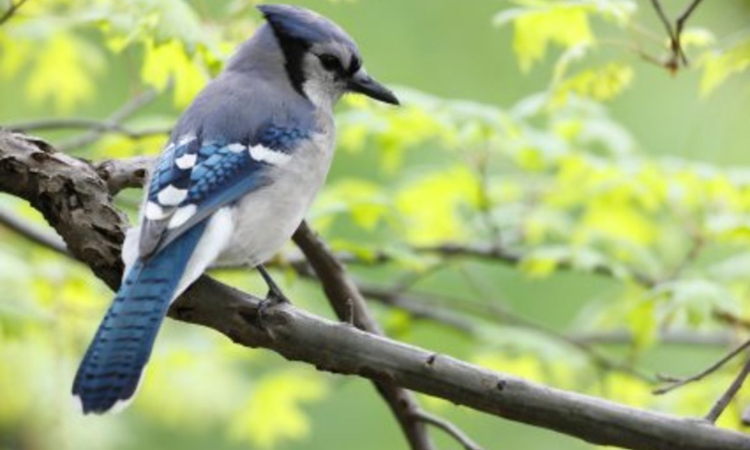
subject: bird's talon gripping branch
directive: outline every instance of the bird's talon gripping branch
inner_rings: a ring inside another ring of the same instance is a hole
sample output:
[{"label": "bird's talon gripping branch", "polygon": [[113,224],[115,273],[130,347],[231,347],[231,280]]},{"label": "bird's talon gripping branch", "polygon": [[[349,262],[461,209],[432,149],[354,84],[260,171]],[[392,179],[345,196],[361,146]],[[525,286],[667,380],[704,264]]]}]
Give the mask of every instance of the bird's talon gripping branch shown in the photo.
[{"label": "bird's talon gripping branch", "polygon": [[291,302],[275,282],[267,271],[263,265],[258,265],[257,268],[267,285],[269,290],[263,303],[265,306],[264,308],[272,307],[277,305]]}]

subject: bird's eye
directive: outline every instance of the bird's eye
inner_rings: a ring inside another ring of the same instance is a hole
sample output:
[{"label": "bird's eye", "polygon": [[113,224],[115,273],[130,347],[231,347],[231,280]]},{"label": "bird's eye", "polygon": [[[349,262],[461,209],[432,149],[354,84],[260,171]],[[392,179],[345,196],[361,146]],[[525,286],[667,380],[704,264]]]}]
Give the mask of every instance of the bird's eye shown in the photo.
[{"label": "bird's eye", "polygon": [[360,59],[355,56],[355,57],[352,58],[348,71],[350,75],[352,75],[359,71],[362,65],[362,63]]},{"label": "bird's eye", "polygon": [[320,60],[323,67],[328,71],[337,72],[341,70],[341,65],[339,61],[335,56],[328,54],[324,54],[317,56]]}]

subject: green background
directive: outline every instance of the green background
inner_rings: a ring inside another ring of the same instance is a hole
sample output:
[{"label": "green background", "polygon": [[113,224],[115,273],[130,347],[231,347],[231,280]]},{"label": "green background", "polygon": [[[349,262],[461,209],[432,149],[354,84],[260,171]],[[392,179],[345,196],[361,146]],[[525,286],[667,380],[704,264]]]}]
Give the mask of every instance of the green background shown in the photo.
[{"label": "green background", "polygon": [[[485,0],[362,0],[351,2],[330,2],[321,0],[296,2],[324,14],[343,26],[357,40],[370,73],[386,84],[411,87],[442,97],[474,100],[507,109],[533,92],[544,90],[549,83],[552,57],[526,74],[520,71],[511,47],[512,27],[492,27],[492,15],[510,6],[508,2]],[[699,72],[686,70],[674,76],[634,55],[624,57],[636,66],[636,78],[627,91],[609,104],[610,115],[632,133],[642,154],[669,155],[701,160],[729,167],[750,164],[750,85],[745,77],[732,80],[707,97],[699,95]],[[332,375],[331,391],[325,399],[304,407],[311,419],[311,434],[301,441],[281,441],[275,449],[321,449],[394,450],[408,448],[393,418],[368,381]],[[590,302],[599,300],[616,289],[616,283],[592,275],[560,274],[544,280],[529,280],[517,271],[493,264],[475,262],[464,265],[487,291],[498,293],[515,311],[561,330],[574,329],[579,310]],[[118,449],[247,449],[249,445],[227,439],[221,425],[195,431],[178,423],[170,427],[130,412],[118,417],[89,418],[76,423],[94,435],[113,421],[128,421],[130,433],[118,437]],[[462,408],[440,404],[435,411],[453,421],[488,449],[572,450],[593,448],[581,441],[544,430],[524,426]],[[705,2],[690,24],[707,27],[722,35],[734,34],[750,20],[748,1]],[[720,354],[719,350],[675,346],[647,353],[645,360],[651,369],[677,373],[696,370]],[[128,97],[127,63],[111,61],[97,99],[77,111],[80,115],[104,117]],[[435,350],[461,354],[470,343],[438,326],[420,323],[396,335],[400,339]],[[0,123],[51,115],[45,106],[25,103],[18,82],[0,82]],[[365,171],[357,153],[339,153],[330,180]],[[458,283],[449,273],[438,272],[419,285],[422,289],[455,291]],[[169,322],[165,333],[186,339],[186,348],[191,348],[190,335],[214,332]],[[299,288],[312,299],[302,304],[320,314],[327,314],[325,301],[313,287]],[[662,32],[652,10],[642,0],[639,16],[656,31]],[[193,1],[197,11],[209,15],[224,6],[224,2]],[[167,97],[148,109],[153,113],[176,114]],[[442,449],[459,448],[457,443],[434,431]],[[287,364],[275,356],[263,356],[263,363]],[[677,2],[669,1],[668,8],[677,9]],[[178,389],[162,395],[181,395]],[[67,379],[56,382],[64,388]],[[250,360],[248,372],[255,371]]]}]

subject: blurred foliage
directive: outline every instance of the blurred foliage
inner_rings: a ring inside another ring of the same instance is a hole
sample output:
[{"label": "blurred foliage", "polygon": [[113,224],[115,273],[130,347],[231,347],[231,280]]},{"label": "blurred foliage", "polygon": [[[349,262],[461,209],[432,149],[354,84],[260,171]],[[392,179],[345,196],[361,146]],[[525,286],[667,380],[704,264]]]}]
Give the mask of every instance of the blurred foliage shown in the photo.
[{"label": "blurred foliage", "polygon": [[[512,29],[512,50],[523,73],[542,67],[549,84],[543,92],[525,92],[520,100],[504,107],[470,100],[450,100],[406,87],[396,88],[404,106],[395,110],[359,97],[347,97],[338,115],[340,152],[331,178],[309,217],[333,246],[358,261],[351,268],[362,283],[423,294],[433,306],[473,321],[471,336],[398,309],[376,308],[380,318],[393,336],[455,355],[492,369],[634,405],[685,415],[703,415],[732,377],[734,367],[667,396],[654,396],[639,367],[668,372],[673,367],[648,360],[664,348],[660,335],[672,330],[700,338],[719,333],[739,342],[750,319],[750,169],[645,153],[620,119],[612,116],[606,103],[625,97],[644,72],[662,70],[670,49],[657,22],[643,22],[644,15],[653,15],[646,2],[589,0],[561,1],[528,0],[506,5],[485,25]],[[349,416],[371,414],[373,392],[348,390],[347,381],[236,346],[206,331],[169,323],[161,336],[137,402],[121,417],[81,418],[67,401],[73,371],[111,294],[82,266],[20,240],[12,231],[0,228],[0,282],[5,296],[0,305],[0,449],[54,448],[205,448],[343,448]],[[124,122],[133,129],[168,126],[259,22],[251,2],[237,0],[219,3],[176,0],[31,0],[0,28],[0,82],[15,90],[15,101],[33,105],[47,117],[99,113],[150,87],[171,98],[145,108]],[[694,71],[701,73],[700,87],[681,96],[712,96],[734,77],[746,82],[750,56],[749,28],[726,36],[722,27],[692,28],[692,18],[681,39]],[[109,134],[72,153],[94,159],[158,152],[163,134],[136,140]],[[286,291],[299,305],[320,314],[329,314],[317,286],[286,271]],[[390,424],[390,433],[352,436],[360,449],[405,446],[391,418],[384,412],[366,431]],[[425,405],[464,422],[490,448],[507,439],[496,436],[496,419],[483,428],[438,400]],[[622,332],[631,337],[615,347],[576,345],[558,335]],[[218,277],[243,289],[262,293],[262,282],[242,271],[223,271]],[[438,251],[443,246],[501,249],[507,253],[474,259]],[[41,227],[40,216],[19,201],[4,197],[3,205]],[[506,311],[515,309],[552,322],[540,327],[507,320]],[[743,393],[720,422],[738,428],[740,412],[750,397]],[[127,191],[117,200],[132,215],[140,194]],[[707,355],[692,348],[683,360],[701,362]],[[548,286],[535,303],[528,286]],[[591,351],[603,352],[619,364],[605,365]],[[525,444],[548,448],[533,431]],[[570,290],[569,278],[581,280],[588,290]],[[75,134],[56,131],[48,135],[55,142]],[[585,444],[566,441],[567,448],[591,448]],[[290,246],[278,261],[295,256]],[[641,56],[657,64],[639,64]]]}]

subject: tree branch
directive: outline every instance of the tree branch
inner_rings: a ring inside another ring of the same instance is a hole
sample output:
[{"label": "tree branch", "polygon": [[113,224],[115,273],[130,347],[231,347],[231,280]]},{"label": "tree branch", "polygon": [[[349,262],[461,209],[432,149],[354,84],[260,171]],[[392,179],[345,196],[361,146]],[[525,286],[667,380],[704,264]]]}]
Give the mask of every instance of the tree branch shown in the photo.
[{"label": "tree branch", "polygon": [[675,36],[678,41],[677,45],[680,46],[679,40],[682,32],[684,28],[685,23],[688,19],[693,13],[702,0],[693,0],[686,8],[678,17],[675,23]]},{"label": "tree branch", "polygon": [[[57,144],[56,147],[59,151],[65,152],[85,146],[93,143],[100,139],[107,132],[116,131],[122,133],[122,122],[142,108],[154,101],[158,97],[158,92],[154,89],[150,88],[137,95],[116,111],[109,116],[105,121],[86,132]],[[167,88],[172,85],[171,81]]]},{"label": "tree branch", "polygon": [[46,232],[33,224],[23,220],[14,213],[6,208],[0,206],[0,224],[14,231],[35,243],[61,254],[69,256],[65,243],[60,238],[58,235]]},{"label": "tree branch", "polygon": [[[635,368],[628,364],[613,360],[585,341],[575,339],[563,333],[532,320],[509,311],[489,304],[474,304],[456,299],[454,304],[465,312],[480,320],[485,320],[489,319],[495,323],[499,323],[526,329],[576,349],[584,354],[593,364],[602,369],[612,371],[618,371],[635,377],[647,382],[655,381],[654,377]],[[369,297],[385,303],[390,302],[401,302],[408,305],[412,305],[418,301],[413,294],[409,297],[385,289],[371,288],[366,288],[362,291]],[[436,304],[433,314],[439,310]],[[422,299],[422,303],[427,303],[428,299]]]},{"label": "tree branch", "polygon": [[695,10],[702,0],[693,0],[677,18],[673,27],[662,6],[660,0],[651,0],[653,6],[669,37],[671,54],[668,60],[661,64],[674,73],[680,68],[680,63],[684,66],[688,66],[689,62],[682,46],[681,39],[685,23]]},{"label": "tree branch", "polygon": [[140,139],[156,135],[162,135],[169,134],[171,130],[168,128],[151,128],[139,130],[134,130],[112,121],[104,121],[96,119],[80,118],[54,118],[50,119],[42,119],[25,122],[13,123],[4,127],[12,131],[25,133],[37,131],[68,129],[82,129],[100,133],[116,133],[132,139]]},{"label": "tree branch", "polygon": [[736,377],[728,388],[717,401],[706,416],[705,419],[711,423],[715,423],[742,386],[750,373],[750,357],[748,357],[740,372]]},{"label": "tree branch", "polygon": [[104,181],[89,163],[56,151],[45,142],[32,137],[7,132],[0,130],[0,190],[28,201],[39,211],[62,238],[71,254],[77,259],[86,263],[100,279],[113,288],[118,288],[123,267],[120,257],[120,247],[123,240],[126,223],[125,217],[112,204],[112,198]]},{"label": "tree branch", "polygon": [[28,0],[20,0],[16,3],[11,2],[11,6],[0,16],[0,26],[7,22],[10,18],[14,16],[21,7]]},{"label": "tree branch", "polygon": [[[363,377],[431,395],[490,414],[575,436],[596,444],[618,446],[638,450],[750,450],[750,437],[706,423],[637,409],[589,396],[555,389],[478,367],[445,355],[441,355],[362,331],[345,324],[327,321],[288,305],[272,308],[264,313],[264,329],[256,326],[260,301],[203,275],[172,307],[169,315],[179,320],[214,328],[242,346],[268,348],[291,360],[306,362],[322,370]],[[0,190],[28,200],[37,208],[64,239],[72,254],[87,264],[111,287],[117,287],[122,268],[118,253],[125,226],[125,218],[113,208],[106,184],[90,164],[55,152],[43,142],[26,137],[0,132]]]},{"label": "tree branch", "polygon": [[150,168],[153,164],[155,158],[147,156],[139,156],[121,160],[106,160],[94,165],[94,168],[99,176],[106,182],[110,194],[114,196],[124,189],[129,188],[139,188],[144,185],[148,177]]},{"label": "tree branch", "polygon": [[670,381],[670,383],[653,391],[654,394],[661,395],[693,382],[701,380],[705,377],[713,373],[722,367],[736,356],[745,350],[750,346],[750,340],[748,340],[738,346],[716,362],[711,365],[707,368],[696,374],[685,378],[681,378],[677,379],[673,377],[660,377]]},{"label": "tree branch", "polygon": [[264,313],[265,333],[256,327],[259,301],[231,288],[204,277],[190,289],[173,307],[171,315],[177,319],[210,327],[221,332],[243,346],[270,348],[290,360],[302,361],[315,365],[318,369],[392,383],[497,416],[570,434],[596,444],[611,445],[640,450],[717,450],[750,449],[750,437],[733,431],[720,429],[700,420],[681,419],[663,414],[644,411],[584,395],[558,390],[487,370],[444,355],[439,355],[362,331],[343,323],[336,323],[315,317],[291,306],[283,306]]},{"label": "tree branch", "polygon": [[[362,296],[353,282],[348,276],[343,266],[304,221],[294,235],[293,239],[305,255],[319,278],[326,294],[339,319],[346,321],[351,317],[353,325],[362,330],[378,335],[383,335],[382,330],[370,313]],[[422,450],[435,449],[422,420],[418,420],[418,415],[423,413],[415,397],[410,393],[385,380],[375,382],[376,389],[385,400],[398,420],[412,448]]]},{"label": "tree branch", "polygon": [[441,429],[451,436],[463,446],[467,450],[484,450],[476,443],[468,436],[459,429],[453,424],[439,417],[423,412],[418,412],[414,414],[418,419],[426,423]]},{"label": "tree branch", "polygon": [[[493,245],[467,244],[442,244],[440,245],[416,247],[409,249],[417,253],[428,254],[434,254],[445,257],[456,257],[482,259],[517,266],[527,257],[523,252],[505,247]],[[381,264],[394,260],[388,252],[380,252],[365,260],[359,259],[350,255],[344,255],[343,262],[353,264]],[[590,273],[612,278],[622,278],[615,268],[605,264],[599,264],[587,269]],[[641,286],[650,287],[658,284],[659,280],[641,272],[629,271],[628,275]],[[574,261],[563,260],[558,262],[557,266],[558,270],[576,270]]]}]

